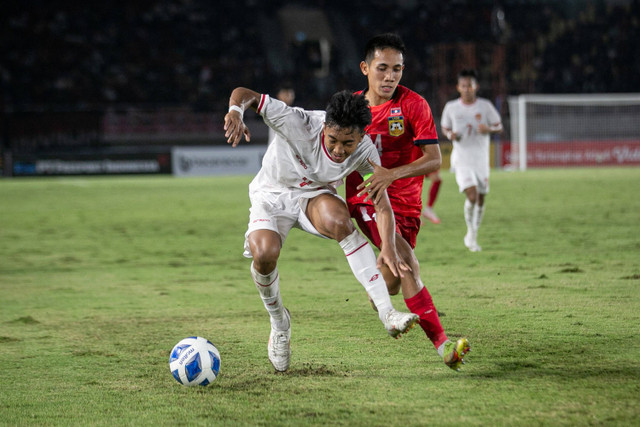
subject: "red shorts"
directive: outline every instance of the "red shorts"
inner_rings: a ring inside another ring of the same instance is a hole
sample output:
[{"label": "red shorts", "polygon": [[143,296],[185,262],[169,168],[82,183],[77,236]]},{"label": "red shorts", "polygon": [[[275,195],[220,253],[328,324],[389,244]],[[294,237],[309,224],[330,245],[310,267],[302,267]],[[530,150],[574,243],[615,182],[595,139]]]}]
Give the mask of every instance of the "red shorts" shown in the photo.
[{"label": "red shorts", "polygon": [[[375,210],[373,206],[364,204],[356,204],[351,211],[351,216],[355,219],[360,229],[365,235],[376,247],[380,248],[382,242],[378,230],[376,220]],[[419,217],[408,217],[395,214],[396,230],[409,244],[415,249],[417,236],[420,229],[421,221]]]}]

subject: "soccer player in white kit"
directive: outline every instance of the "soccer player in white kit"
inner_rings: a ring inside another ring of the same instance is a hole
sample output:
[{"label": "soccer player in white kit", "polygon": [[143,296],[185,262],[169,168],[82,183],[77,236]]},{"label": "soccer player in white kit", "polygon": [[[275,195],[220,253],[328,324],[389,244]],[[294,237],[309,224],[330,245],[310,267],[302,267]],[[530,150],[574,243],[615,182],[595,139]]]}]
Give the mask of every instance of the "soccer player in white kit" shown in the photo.
[{"label": "soccer player in white kit", "polygon": [[475,96],[478,89],[477,73],[473,70],[463,70],[458,74],[457,89],[460,94],[460,98],[447,102],[444,108],[441,119],[441,127],[444,134],[454,144],[451,156],[451,166],[455,173],[457,183],[460,191],[465,193],[464,215],[467,228],[467,232],[464,238],[464,244],[471,251],[476,252],[482,250],[477,241],[477,233],[483,218],[485,207],[485,196],[489,190],[489,178],[490,166],[489,161],[490,135],[502,132],[503,127],[499,113],[489,100]]},{"label": "soccer player in white kit", "polygon": [[291,325],[289,312],[283,305],[279,290],[279,276],[277,266],[280,251],[291,228],[295,227],[317,236],[338,241],[355,276],[365,289],[377,307],[380,319],[391,336],[396,338],[409,329],[418,321],[418,315],[399,312],[393,308],[384,279],[379,269],[385,263],[397,277],[411,270],[397,253],[395,243],[395,220],[387,194],[375,205],[380,234],[384,236],[382,249],[377,259],[369,243],[356,229],[352,222],[345,202],[337,194],[336,185],[351,172],[357,171],[364,176],[373,172],[373,163],[380,164],[380,158],[370,138],[363,131],[371,121],[371,114],[365,97],[345,91],[337,93],[331,98],[326,111],[310,111],[287,106],[284,102],[245,88],[236,88],[231,94],[228,113],[224,117],[225,138],[235,148],[243,136],[249,142],[251,134],[243,121],[244,110],[248,107],[255,109],[269,127],[275,130],[276,136],[271,142],[263,159],[262,167],[248,188],[251,204],[249,225],[245,237],[245,257],[253,258],[251,274],[271,319],[271,332],[268,345],[269,360],[277,371],[286,371],[290,363],[290,343]]}]

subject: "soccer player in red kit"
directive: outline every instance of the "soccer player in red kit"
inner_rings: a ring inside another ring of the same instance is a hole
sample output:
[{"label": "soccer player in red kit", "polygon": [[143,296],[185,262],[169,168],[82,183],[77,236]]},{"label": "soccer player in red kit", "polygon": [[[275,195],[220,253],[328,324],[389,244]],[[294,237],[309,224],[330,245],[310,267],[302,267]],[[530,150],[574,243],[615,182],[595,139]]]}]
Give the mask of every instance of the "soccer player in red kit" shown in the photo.
[{"label": "soccer player in red kit", "polygon": [[373,174],[365,176],[365,180],[358,174],[350,174],[346,181],[346,194],[349,210],[362,232],[380,249],[381,241],[377,229],[372,201],[376,201],[387,190],[396,221],[396,242],[398,253],[412,269],[411,274],[405,274],[403,279],[398,279],[385,268],[381,269],[390,294],[395,295],[401,288],[407,307],[421,318],[419,323],[447,365],[455,370],[459,369],[469,348],[468,339],[462,338],[453,343],[447,338],[430,295],[420,278],[419,264],[413,252],[420,227],[422,206],[421,198],[424,176],[438,170],[442,164],[437,134],[430,107],[423,97],[399,84],[404,68],[405,46],[400,37],[394,34],[382,34],[370,39],[365,49],[365,60],[360,63],[361,71],[368,79],[368,88],[357,93],[364,94],[369,103],[372,115],[372,123],[365,129],[378,149],[381,159],[381,165],[373,165]]}]

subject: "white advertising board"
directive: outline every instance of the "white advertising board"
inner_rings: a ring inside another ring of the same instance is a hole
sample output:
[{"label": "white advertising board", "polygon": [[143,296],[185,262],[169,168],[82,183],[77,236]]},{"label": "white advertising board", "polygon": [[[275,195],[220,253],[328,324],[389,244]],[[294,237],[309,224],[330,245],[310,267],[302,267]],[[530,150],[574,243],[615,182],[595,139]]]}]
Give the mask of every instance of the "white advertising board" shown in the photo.
[{"label": "white advertising board", "polygon": [[267,149],[267,145],[262,145],[258,146],[239,146],[233,149],[231,146],[209,147],[174,147],[172,150],[172,168],[174,176],[192,176],[256,174],[259,170],[261,166],[263,157]]}]

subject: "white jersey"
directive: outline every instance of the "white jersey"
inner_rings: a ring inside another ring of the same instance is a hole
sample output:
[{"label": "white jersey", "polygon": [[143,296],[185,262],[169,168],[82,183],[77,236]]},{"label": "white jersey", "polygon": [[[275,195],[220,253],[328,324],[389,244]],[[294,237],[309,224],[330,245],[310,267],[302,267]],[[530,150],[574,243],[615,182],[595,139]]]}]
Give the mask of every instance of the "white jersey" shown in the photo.
[{"label": "white jersey", "polygon": [[262,167],[249,186],[250,193],[260,191],[278,193],[294,190],[307,192],[321,190],[335,192],[342,179],[354,171],[358,171],[363,175],[374,171],[366,159],[371,159],[375,164],[380,164],[379,155],[369,136],[365,136],[356,149],[343,163],[337,163],[331,158],[325,147],[323,140],[324,111],[309,111],[296,107],[289,107],[283,102],[262,94],[257,111],[263,118],[265,123],[275,131],[275,136],[269,145],[262,162]]},{"label": "white jersey", "polygon": [[473,104],[464,104],[460,98],[448,101],[444,108],[441,119],[441,126],[461,135],[461,139],[453,142],[453,150],[451,156],[451,165],[453,169],[460,168],[469,168],[484,171],[488,176],[489,165],[490,134],[481,134],[478,130],[478,125],[482,123],[488,126],[494,126],[502,123],[498,112],[489,100],[482,98],[477,98]]}]

